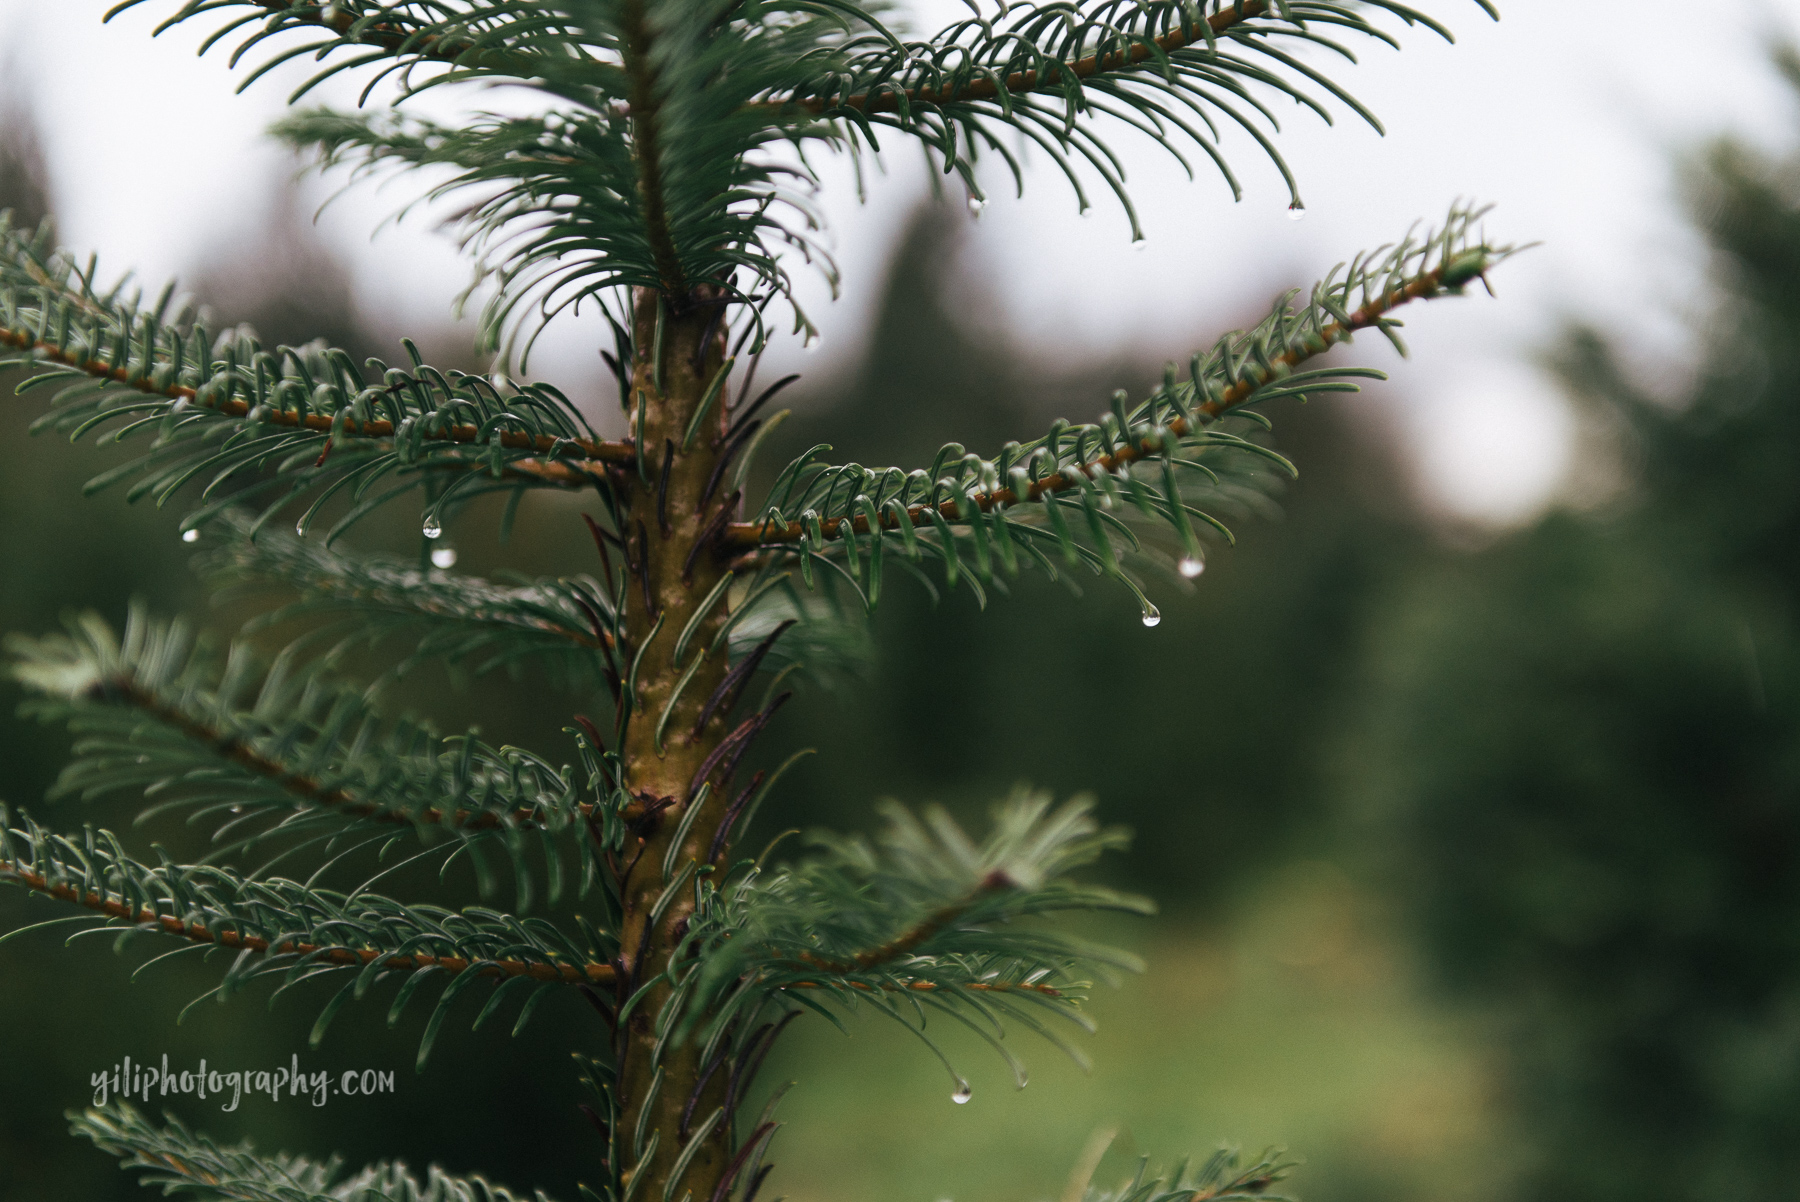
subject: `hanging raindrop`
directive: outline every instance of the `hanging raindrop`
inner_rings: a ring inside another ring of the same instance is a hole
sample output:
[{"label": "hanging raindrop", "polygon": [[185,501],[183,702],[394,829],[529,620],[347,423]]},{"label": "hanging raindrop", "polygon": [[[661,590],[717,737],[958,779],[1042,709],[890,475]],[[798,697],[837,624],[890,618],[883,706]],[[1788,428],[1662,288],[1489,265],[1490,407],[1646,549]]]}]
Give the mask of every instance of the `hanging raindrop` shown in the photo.
[{"label": "hanging raindrop", "polygon": [[1189,555],[1181,558],[1178,564],[1178,570],[1183,577],[1191,579],[1200,575],[1205,569],[1204,561],[1197,557]]},{"label": "hanging raindrop", "polygon": [[426,518],[422,530],[423,536],[428,539],[438,539],[442,533],[442,528],[435,516]]},{"label": "hanging raindrop", "polygon": [[451,546],[440,546],[432,549],[430,557],[433,566],[440,569],[448,569],[454,566],[457,561],[457,551]]},{"label": "hanging raindrop", "polygon": [[1306,207],[1301,203],[1297,201],[1288,206],[1288,217],[1290,221],[1298,221],[1303,220],[1306,215]]},{"label": "hanging raindrop", "polygon": [[820,334],[816,331],[809,331],[804,340],[802,350],[808,352],[813,352],[817,350],[821,340]]},{"label": "hanging raindrop", "polygon": [[306,524],[304,519],[296,522],[295,529],[295,533],[297,537],[304,538],[306,533]]},{"label": "hanging raindrop", "polygon": [[966,1080],[958,1078],[955,1090],[951,1096],[951,1100],[956,1104],[960,1105],[968,1103],[972,1096],[972,1089]]},{"label": "hanging raindrop", "polygon": [[1157,626],[1162,619],[1160,612],[1153,604],[1146,602],[1142,617],[1142,622],[1145,627],[1149,628]]},{"label": "hanging raindrop", "polygon": [[970,194],[967,201],[968,210],[972,217],[979,218],[987,203],[985,199]]},{"label": "hanging raindrop", "polygon": [[181,534],[181,538],[184,543],[194,543],[198,541],[200,537],[199,529],[188,529]]},{"label": "hanging raindrop", "polygon": [[1141,253],[1147,248],[1147,240],[1141,237],[1133,240],[1131,244],[1131,251]]}]

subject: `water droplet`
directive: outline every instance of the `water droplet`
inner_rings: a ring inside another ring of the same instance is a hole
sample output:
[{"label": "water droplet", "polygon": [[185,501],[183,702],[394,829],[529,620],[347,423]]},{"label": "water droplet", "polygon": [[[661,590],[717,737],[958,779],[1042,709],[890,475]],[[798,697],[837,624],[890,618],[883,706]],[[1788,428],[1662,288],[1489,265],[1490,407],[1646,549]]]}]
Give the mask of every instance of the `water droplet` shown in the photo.
[{"label": "water droplet", "polygon": [[956,1104],[960,1105],[968,1103],[972,1096],[972,1090],[967,1081],[958,1078],[956,1088],[950,1099]]},{"label": "water droplet", "polygon": [[295,529],[295,533],[297,537],[304,538],[306,533],[306,525],[304,519],[296,522]]},{"label": "water droplet", "polygon": [[1141,253],[1147,248],[1147,240],[1141,237],[1133,240],[1131,244],[1131,251]]},{"label": "water droplet", "polygon": [[1205,569],[1204,561],[1197,557],[1189,555],[1181,558],[1178,564],[1178,570],[1183,577],[1191,579],[1200,575]]},{"label": "water droplet", "polygon": [[802,350],[808,352],[813,352],[817,350],[821,340],[821,336],[815,331],[811,331],[806,336],[803,342]]},{"label": "water droplet", "polygon": [[972,195],[967,200],[968,210],[972,217],[979,218],[987,203],[983,198]]},{"label": "water droplet", "polygon": [[230,809],[230,813],[235,814],[241,814],[246,811],[244,805],[233,805]]},{"label": "water droplet", "polygon": [[428,539],[438,539],[442,533],[442,528],[436,517],[429,517],[425,520],[422,530],[423,536]]},{"label": "water droplet", "polygon": [[457,551],[451,546],[441,546],[432,549],[430,557],[433,566],[440,569],[448,569],[454,566],[457,561]]},{"label": "water droplet", "polygon": [[181,538],[184,543],[194,543],[198,541],[200,537],[200,533],[198,529],[188,529],[182,533]]},{"label": "water droplet", "polygon": [[1162,619],[1160,611],[1146,601],[1142,619],[1143,625],[1148,628],[1157,626]]},{"label": "water droplet", "polygon": [[1301,203],[1296,201],[1288,206],[1288,217],[1290,221],[1298,221],[1303,220],[1306,215],[1306,207]]}]

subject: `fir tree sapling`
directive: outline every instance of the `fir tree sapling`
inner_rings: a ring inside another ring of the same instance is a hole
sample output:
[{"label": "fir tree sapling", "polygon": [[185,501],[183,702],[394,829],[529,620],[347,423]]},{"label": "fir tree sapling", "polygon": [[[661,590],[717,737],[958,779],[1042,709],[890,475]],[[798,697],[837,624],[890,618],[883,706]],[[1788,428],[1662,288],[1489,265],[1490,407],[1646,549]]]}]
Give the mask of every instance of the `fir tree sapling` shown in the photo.
[{"label": "fir tree sapling", "polygon": [[[162,28],[203,19],[260,73],[307,56],[320,67],[296,95],[345,72],[393,95],[384,110],[295,109],[277,128],[286,140],[356,174],[432,166],[476,259],[483,342],[509,370],[491,377],[432,368],[409,341],[395,366],[319,343],[265,348],[248,328],[214,330],[171,288],[149,298],[56,246],[48,229],[0,225],[0,348],[54,399],[39,428],[142,441],[142,453],[91,482],[163,504],[180,495],[217,577],[290,586],[309,630],[269,664],[243,642],[216,649],[184,624],[134,612],[120,635],[88,616],[61,634],[9,643],[32,712],[79,735],[63,794],[135,793],[215,826],[225,851],[202,864],[150,863],[106,830],[61,835],[22,813],[0,811],[0,878],[116,924],[233,952],[220,993],[262,976],[339,975],[314,1039],[344,1004],[392,983],[394,1015],[433,996],[418,1061],[465,992],[522,1027],[548,990],[579,990],[605,1018],[611,1045],[586,1065],[589,1116],[605,1142],[581,1195],[613,1202],[751,1202],[768,1174],[773,1107],[746,1119],[758,1068],[795,1017],[868,1007],[928,1036],[927,1015],[965,1023],[1014,1064],[1002,1028],[1029,1028],[1079,1056],[1060,1024],[1083,1026],[1086,982],[1132,961],[1062,932],[1045,916],[1146,904],[1070,877],[1122,836],[1095,823],[1087,803],[1018,793],[977,840],[939,811],[891,810],[879,839],[817,837],[817,852],[780,867],[745,849],[754,814],[792,762],[752,769],[753,744],[782,708],[789,668],[830,654],[895,573],[984,598],[1021,571],[1116,584],[1157,624],[1149,577],[1180,587],[1229,531],[1215,515],[1289,465],[1263,439],[1265,402],[1354,388],[1373,370],[1313,361],[1364,329],[1398,342],[1398,306],[1460,292],[1509,252],[1484,240],[1475,208],[1352,261],[1167,372],[1147,397],[1115,393],[1105,414],[982,455],[950,442],[925,466],[834,464],[815,446],[746,498],[786,378],[757,388],[756,364],[780,322],[811,338],[788,271],[802,259],[827,272],[807,155],[862,156],[910,140],[982,204],[982,154],[1021,183],[1020,147],[1050,160],[1077,192],[1103,182],[1141,237],[1107,134],[1136,131],[1179,158],[1202,154],[1238,194],[1219,136],[1229,124],[1256,141],[1302,200],[1268,133],[1272,98],[1372,116],[1307,58],[1436,20],[1388,0],[1108,0],[981,9],[925,40],[904,40],[856,0],[451,0],[397,3],[188,0]],[[542,671],[601,716],[574,715],[565,753],[552,757],[381,715],[365,682],[334,677],[343,649],[380,637],[407,639],[407,660]],[[329,1166],[229,1149],[117,1105],[76,1118],[76,1129],[161,1185],[219,1198],[511,1197],[486,1183],[377,1167],[341,1180]],[[478,497],[504,493],[503,535],[534,488],[591,494],[591,552],[565,577],[504,585],[450,572],[445,533]],[[362,839],[513,879],[515,907],[458,911],[276,876],[272,859],[335,855]],[[564,392],[524,374],[537,333],[583,301],[608,316],[624,437],[605,439]],[[1133,1200],[1258,1194],[1281,1173],[1278,1161],[1219,1158],[1125,1187]],[[535,90],[534,116],[472,112],[453,125],[413,116],[400,102],[429,88],[497,83]],[[367,513],[403,498],[418,508],[419,562],[356,555],[334,544]],[[526,917],[536,898],[569,918]]]}]

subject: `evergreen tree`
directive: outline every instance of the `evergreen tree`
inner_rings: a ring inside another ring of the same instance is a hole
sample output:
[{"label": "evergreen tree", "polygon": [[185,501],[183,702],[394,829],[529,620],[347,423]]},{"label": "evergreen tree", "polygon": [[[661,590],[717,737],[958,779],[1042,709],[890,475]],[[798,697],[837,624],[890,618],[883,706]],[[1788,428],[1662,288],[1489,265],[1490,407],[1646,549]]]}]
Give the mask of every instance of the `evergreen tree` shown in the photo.
[{"label": "evergreen tree", "polygon": [[[1556,359],[1569,393],[1616,442],[1627,492],[1598,513],[1557,513],[1495,547],[1420,576],[1375,644],[1369,706],[1353,723],[1374,840],[1391,860],[1442,978],[1498,1012],[1506,1027],[1512,1098],[1526,1151],[1518,1196],[1546,1200],[1786,1199],[1800,1165],[1800,690],[1800,407],[1800,250],[1799,157],[1773,158],[1726,140],[1688,168],[1689,205],[1713,255],[1719,301],[1700,338],[1702,352],[1692,383],[1660,395],[1626,369],[1620,350],[1590,329],[1571,332]],[[1800,59],[1790,49],[1776,61],[1800,93]]]},{"label": "evergreen tree", "polygon": [[[454,126],[403,113],[295,109],[277,131],[329,167],[446,169],[477,270],[484,350],[505,355],[509,375],[433,368],[409,341],[398,366],[319,342],[269,348],[243,326],[215,332],[171,286],[152,299],[55,246],[47,227],[0,226],[0,344],[54,400],[39,427],[147,444],[90,485],[195,506],[182,522],[221,583],[285,583],[301,595],[256,623],[304,626],[270,662],[246,639],[216,648],[185,623],[134,611],[121,634],[89,614],[58,635],[11,639],[13,676],[37,694],[31,712],[80,736],[59,791],[89,797],[128,792],[214,830],[218,849],[193,864],[135,854],[107,830],[58,833],[20,811],[0,814],[0,878],[75,906],[81,920],[234,954],[215,992],[227,996],[261,977],[339,979],[312,1032],[317,1041],[343,1006],[394,983],[391,1018],[430,1000],[419,1064],[464,993],[521,1029],[550,991],[579,992],[612,1033],[606,1054],[583,1061],[588,1115],[605,1145],[582,1195],[614,1202],[750,1201],[766,1177],[777,1096],[747,1119],[759,1066],[793,1019],[866,1008],[909,1026],[935,1051],[927,1016],[966,1025],[1024,1074],[1000,1034],[1010,1023],[1067,1049],[1089,980],[1133,964],[1046,921],[1070,910],[1143,910],[1147,903],[1071,876],[1124,836],[1092,819],[1089,802],[1017,792],[977,839],[940,811],[890,808],[879,838],[813,836],[815,852],[781,864],[743,844],[757,810],[793,759],[750,772],[750,750],[785,702],[794,669],[839,655],[893,572],[985,599],[1021,572],[1117,585],[1155,626],[1148,576],[1181,585],[1287,462],[1266,444],[1265,402],[1354,389],[1372,369],[1312,362],[1362,329],[1399,341],[1399,305],[1460,292],[1508,253],[1484,240],[1475,209],[1344,264],[1247,331],[1228,333],[1136,400],[1120,390],[1104,415],[981,455],[950,442],[915,469],[830,463],[821,444],[782,467],[754,505],[744,495],[786,379],[757,389],[755,366],[781,319],[811,337],[787,270],[798,257],[823,265],[806,154],[861,156],[909,138],[981,203],[980,153],[1022,179],[1016,146],[1033,145],[1084,195],[1096,176],[1132,214],[1106,134],[1135,129],[1178,156],[1204,154],[1238,190],[1217,142],[1222,122],[1246,130],[1298,191],[1263,127],[1272,95],[1327,113],[1320,92],[1375,120],[1303,54],[1391,38],[1381,15],[1447,32],[1405,5],[1334,0],[1013,6],[908,42],[856,3],[472,0],[389,4],[190,0],[167,23],[222,16],[256,74],[308,54],[323,65],[299,92],[347,71],[390,83],[400,100],[438,85],[511,83],[542,98],[534,116],[474,112]],[[126,1099],[76,1118],[76,1129],[157,1183],[210,1198],[513,1197],[484,1181],[254,1154],[142,1118]],[[381,683],[421,662],[537,674],[577,705],[561,757],[453,733],[378,709]],[[503,499],[502,539],[536,489],[591,494],[589,571],[503,583],[455,573],[447,532],[483,496]],[[608,318],[625,437],[604,439],[563,392],[524,373],[543,324],[585,302]],[[1263,1193],[1284,1166],[1224,1154],[1122,1187],[1135,1200]],[[405,901],[372,888],[400,865],[468,863],[486,891],[510,885],[511,909]],[[418,560],[355,554],[334,544],[380,505],[417,505]],[[1043,681],[955,682],[987,703],[1032,705]],[[399,662],[365,682],[343,669],[378,639],[403,646]],[[341,889],[318,883],[372,855],[400,858]],[[277,874],[308,856],[321,866],[299,880]],[[969,1090],[946,1058],[958,1102]]]}]

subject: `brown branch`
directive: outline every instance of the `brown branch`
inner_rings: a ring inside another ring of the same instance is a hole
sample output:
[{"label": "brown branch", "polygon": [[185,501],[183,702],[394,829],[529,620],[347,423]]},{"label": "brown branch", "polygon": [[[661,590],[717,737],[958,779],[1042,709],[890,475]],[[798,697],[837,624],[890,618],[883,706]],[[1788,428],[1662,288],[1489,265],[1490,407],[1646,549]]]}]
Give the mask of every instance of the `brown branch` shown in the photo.
[{"label": "brown branch", "polygon": [[[249,414],[249,401],[233,399],[218,403],[200,403],[196,388],[176,383],[158,389],[146,375],[134,375],[127,367],[111,365],[103,359],[82,359],[27,334],[0,328],[0,344],[32,353],[41,360],[77,369],[92,377],[124,384],[146,394],[193,402],[208,411],[235,418]],[[545,453],[570,446],[583,452],[587,463],[633,463],[636,449],[630,444],[526,434],[518,431],[500,431],[501,445]],[[600,477],[597,469],[560,460],[521,460],[509,465],[513,470],[561,483],[588,484]],[[335,417],[322,413],[308,413],[303,423],[297,411],[273,410],[263,420],[269,424],[327,432],[333,431]],[[393,436],[394,424],[385,418],[361,422],[346,419],[337,434],[379,439]],[[452,442],[482,445],[477,425],[453,425],[434,438]]]},{"label": "brown branch", "polygon": [[[273,13],[289,13],[288,25],[312,25],[328,30],[351,43],[385,50],[396,55],[411,55],[464,68],[504,70],[515,58],[506,52],[479,48],[473,42],[452,40],[433,35],[420,36],[392,22],[378,21],[366,24],[350,36],[360,17],[346,5],[316,4],[299,7],[286,0],[252,0]],[[522,78],[529,78],[537,73],[513,70],[504,72]],[[302,8],[301,12],[289,12],[296,7]]]},{"label": "brown branch", "polygon": [[[1097,74],[1135,66],[1159,51],[1167,53],[1207,39],[1197,26],[1189,26],[1185,20],[1175,28],[1155,38],[1136,40],[1128,50],[1086,56],[1072,63],[1056,63],[1045,69],[1009,73],[1003,85],[988,77],[975,78],[944,88],[919,87],[902,92],[888,91],[855,95],[832,105],[822,98],[785,102],[766,102],[758,107],[781,109],[795,105],[814,113],[851,109],[866,113],[897,112],[903,105],[963,103],[997,98],[1004,94],[1049,90],[1062,82],[1064,73],[1082,81]],[[1224,8],[1204,20],[1215,37],[1242,23],[1267,14],[1268,0],[1244,0],[1239,4]]]},{"label": "brown branch", "polygon": [[[1439,294],[1445,268],[1439,267],[1351,312],[1348,322],[1332,322],[1306,344],[1273,357],[1272,363],[1291,368],[1347,339],[1353,331],[1377,325],[1385,313],[1412,300]],[[1075,464],[1044,476],[1030,486],[1022,499],[1010,487],[973,495],[972,501],[984,513],[1036,500],[1045,495],[1073,488],[1079,478],[1091,479],[1100,472],[1163,452],[1163,443],[1157,439],[1146,438],[1086,464]],[[1194,432],[1208,419],[1216,419],[1240,405],[1276,378],[1275,373],[1258,371],[1257,378],[1244,378],[1225,389],[1219,397],[1194,405],[1195,423],[1177,417],[1166,427],[1178,437]],[[720,537],[727,547],[744,548],[799,542],[806,532],[799,521],[777,527],[753,522],[731,524]],[[865,515],[849,519],[836,518],[820,523],[826,539],[835,537],[848,521],[853,532],[866,535],[870,527]],[[919,504],[906,510],[914,528],[932,525],[929,507]],[[951,522],[962,520],[958,500],[939,502],[937,512]],[[885,512],[880,515],[880,529],[898,529],[898,520]]]},{"label": "brown branch", "polygon": [[[18,869],[0,869],[0,879],[9,879],[29,889],[142,926],[149,926],[197,942],[273,955],[310,955],[323,952],[318,958],[345,966],[366,965],[385,955],[379,950],[288,941],[272,946],[263,938],[228,929],[216,931],[200,923],[187,923],[149,907],[134,910],[122,901],[110,899],[95,891],[82,892],[69,885],[51,884],[44,876]],[[480,976],[526,977],[553,982],[611,984],[615,971],[612,965],[591,962],[580,965],[510,960],[491,961],[479,970]],[[467,970],[472,962],[463,957],[410,954],[390,957],[383,966],[398,971],[413,971],[432,967],[443,968],[454,974]]]},{"label": "brown branch", "polygon": [[[926,980],[914,980],[898,984],[888,983],[879,986],[880,991],[934,991],[941,988],[955,988],[993,992],[1029,991],[1056,997],[1064,996],[1053,987],[1023,982],[959,982],[943,984]],[[865,991],[876,991],[877,987],[861,981],[822,982],[818,981],[798,981],[787,984],[784,988],[820,989],[844,986]]]},{"label": "brown branch", "polygon": [[[489,810],[443,810],[433,806],[418,810],[394,809],[363,800],[343,788],[328,788],[312,777],[293,773],[282,763],[263,755],[235,735],[223,733],[166,704],[128,679],[111,679],[94,688],[93,697],[126,702],[221,757],[326,810],[355,817],[405,824],[420,822],[468,831],[492,830],[502,826],[502,814]],[[528,807],[518,807],[512,815],[515,824],[524,829],[536,828],[536,812]],[[582,817],[594,813],[595,805],[584,802],[578,808]]]},{"label": "brown branch", "polygon": [[[855,95],[833,105],[818,97],[797,101],[768,101],[748,106],[755,110],[777,110],[796,106],[811,113],[848,108],[870,114],[897,111],[903,104],[941,104],[994,99],[1003,94],[1049,90],[1061,82],[1065,73],[1078,80],[1140,64],[1158,52],[1167,53],[1207,39],[1199,29],[1184,23],[1158,37],[1136,40],[1129,48],[1007,75],[1003,86],[990,77],[977,78],[946,88],[918,87],[901,93],[885,91]],[[290,25],[315,25],[357,44],[468,69],[488,70],[523,78],[535,77],[529,55],[479,48],[475,43],[413,33],[392,22],[372,21],[350,36],[359,16],[345,7],[328,17],[329,4],[314,4],[287,15]],[[1204,18],[1215,37],[1268,13],[1268,0],[1243,0]],[[652,112],[656,105],[652,94],[638,95],[639,72],[595,59],[590,65],[599,70],[623,71],[631,81],[630,113]],[[253,0],[272,13],[286,12],[296,6],[282,0]],[[639,8],[637,21],[627,21],[627,46],[643,28]],[[680,276],[665,276],[665,286]],[[679,288],[668,295],[681,296]]]},{"label": "brown branch", "polygon": [[[612,634],[600,626],[598,613],[583,603],[577,593],[577,604],[581,604],[595,632],[588,634],[539,618],[501,620],[477,611],[477,617],[468,620],[449,606],[419,601],[411,608],[395,605],[390,608],[401,613],[419,612],[442,618],[495,623],[534,631],[558,637],[571,644],[590,650],[608,650],[616,644]],[[299,586],[303,593],[329,598],[333,604],[358,603],[390,607],[382,587],[344,587],[336,577],[307,580]]]},{"label": "brown branch", "polygon": [[[150,907],[134,910],[125,903],[94,891],[83,892],[69,885],[53,884],[42,875],[18,869],[0,869],[0,879],[8,879],[28,889],[142,926],[149,926],[192,941],[263,954],[309,956],[344,966],[367,965],[385,954],[379,950],[288,941],[271,946],[267,939],[230,929],[216,931],[200,923],[185,923],[175,915],[165,915]],[[500,977],[528,976],[546,982],[613,984],[617,969],[611,964],[589,962],[580,965],[510,960],[491,961],[479,970],[480,975]],[[1056,988],[1027,982],[982,981],[945,983],[918,980],[877,986],[861,981],[796,981],[782,987],[813,989],[846,986],[865,991],[934,991],[944,987],[997,992],[1030,991],[1052,996],[1063,996]],[[397,971],[414,971],[435,966],[456,974],[468,970],[472,962],[465,957],[416,954],[388,957],[382,966]]]},{"label": "brown branch", "polygon": [[954,922],[984,897],[992,893],[1015,887],[1013,882],[1004,872],[996,870],[984,877],[969,895],[940,909],[894,938],[874,948],[855,953],[851,963],[838,962],[806,952],[800,953],[799,959],[808,964],[834,973],[848,973],[867,970],[909,954],[927,940]]}]

